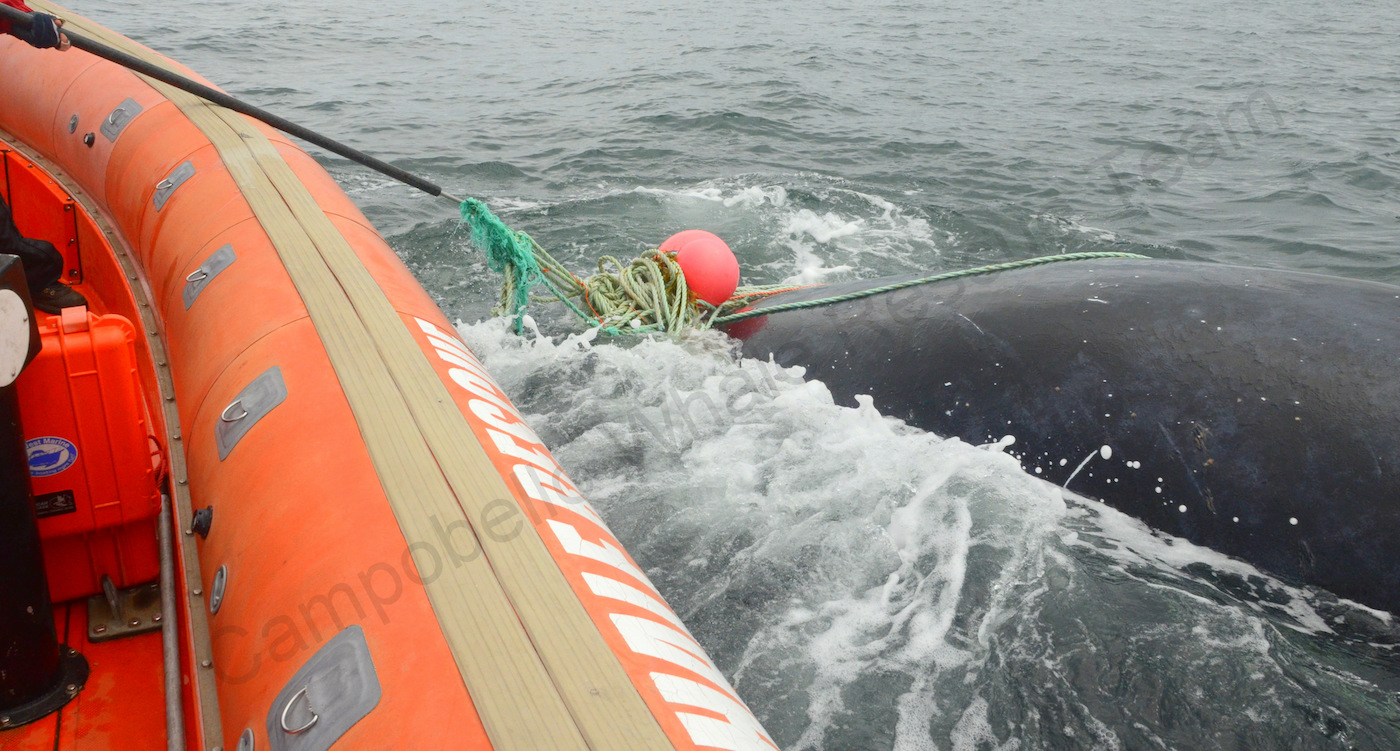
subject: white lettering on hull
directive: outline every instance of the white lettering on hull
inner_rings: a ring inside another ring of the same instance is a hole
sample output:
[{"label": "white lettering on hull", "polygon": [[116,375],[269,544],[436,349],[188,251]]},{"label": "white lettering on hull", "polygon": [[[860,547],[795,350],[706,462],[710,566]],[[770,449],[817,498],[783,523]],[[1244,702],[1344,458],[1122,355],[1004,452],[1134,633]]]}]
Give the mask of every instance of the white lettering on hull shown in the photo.
[{"label": "white lettering on hull", "polygon": [[647,592],[614,579],[587,572],[583,572],[582,576],[592,592],[599,596],[624,602],[644,609],[665,620],[678,630],[689,635],[689,631],[678,617],[658,598]]},{"label": "white lettering on hull", "polygon": [[607,525],[587,501],[567,480],[526,464],[516,464],[513,469],[516,477],[530,498],[578,513],[604,529],[608,529]]},{"label": "white lettering on hull", "polygon": [[614,613],[609,616],[631,650],[637,653],[648,655],[708,678],[717,671],[704,654],[703,648],[687,635],[665,624],[637,616]]},{"label": "white lettering on hull", "polygon": [[547,522],[561,546],[567,553],[604,564],[624,573],[643,584],[652,591],[656,592],[655,588],[641,570],[635,566],[621,550],[605,539],[599,542],[585,541],[573,525],[553,520]]},{"label": "white lettering on hull", "polygon": [[678,712],[679,717],[696,745],[739,751],[773,751],[777,747],[746,706],[721,692],[686,678],[660,673],[652,673],[651,678],[666,702],[701,708],[722,715],[724,720],[696,714]]}]

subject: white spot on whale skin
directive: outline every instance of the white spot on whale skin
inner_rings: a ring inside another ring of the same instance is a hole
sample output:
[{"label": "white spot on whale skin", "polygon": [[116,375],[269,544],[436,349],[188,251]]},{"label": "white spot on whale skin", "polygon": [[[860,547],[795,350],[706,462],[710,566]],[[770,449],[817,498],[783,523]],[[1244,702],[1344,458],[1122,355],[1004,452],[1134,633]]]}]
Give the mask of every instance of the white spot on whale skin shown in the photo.
[{"label": "white spot on whale skin", "polygon": [[1092,298],[1087,298],[1086,302],[1090,302],[1102,304],[1110,304],[1108,301],[1100,299],[1096,297],[1090,297]]},{"label": "white spot on whale skin", "polygon": [[1101,457],[1106,460],[1111,458],[1112,454],[1112,450],[1110,446],[1106,445],[1101,447],[1099,452]]},{"label": "white spot on whale skin", "polygon": [[1298,523],[1298,521],[1296,518],[1290,517],[1289,521],[1290,525],[1294,525],[1295,527]]},{"label": "white spot on whale skin", "polygon": [[1062,458],[1058,461],[1059,466],[1066,466],[1067,464],[1067,459],[1063,458]]},{"label": "white spot on whale skin", "polygon": [[1155,492],[1158,494],[1162,493],[1162,487],[1158,486],[1154,488]]},{"label": "white spot on whale skin", "polygon": [[1233,521],[1234,523],[1238,523],[1239,521],[1239,517],[1233,517]]},{"label": "white spot on whale skin", "polygon": [[1183,505],[1178,506],[1178,511],[1181,513],[1185,513],[1187,510],[1187,506]]}]

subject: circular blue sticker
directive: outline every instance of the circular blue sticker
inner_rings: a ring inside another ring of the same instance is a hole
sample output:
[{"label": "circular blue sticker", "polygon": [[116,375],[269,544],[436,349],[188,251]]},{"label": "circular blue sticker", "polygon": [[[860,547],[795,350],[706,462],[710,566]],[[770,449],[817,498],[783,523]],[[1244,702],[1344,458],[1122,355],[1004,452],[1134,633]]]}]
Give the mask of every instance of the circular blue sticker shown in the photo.
[{"label": "circular blue sticker", "polygon": [[47,436],[32,439],[26,442],[27,456],[31,477],[47,477],[64,471],[73,465],[77,458],[77,447],[70,441],[61,437]]}]

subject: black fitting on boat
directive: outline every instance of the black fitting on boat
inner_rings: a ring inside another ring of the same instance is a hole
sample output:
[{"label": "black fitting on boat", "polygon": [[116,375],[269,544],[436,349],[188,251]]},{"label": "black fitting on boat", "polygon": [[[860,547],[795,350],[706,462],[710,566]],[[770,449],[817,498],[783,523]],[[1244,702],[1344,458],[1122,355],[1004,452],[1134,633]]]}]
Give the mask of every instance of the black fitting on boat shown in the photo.
[{"label": "black fitting on boat", "polygon": [[201,539],[206,539],[212,527],[213,511],[212,506],[208,506],[194,511],[191,523],[191,531],[199,535]]},{"label": "black fitting on boat", "polygon": [[26,445],[19,418],[19,403],[13,381],[39,351],[40,340],[21,262],[13,255],[0,255],[0,730],[30,723],[59,709],[80,692],[89,672],[85,658],[58,642],[30,486]]}]

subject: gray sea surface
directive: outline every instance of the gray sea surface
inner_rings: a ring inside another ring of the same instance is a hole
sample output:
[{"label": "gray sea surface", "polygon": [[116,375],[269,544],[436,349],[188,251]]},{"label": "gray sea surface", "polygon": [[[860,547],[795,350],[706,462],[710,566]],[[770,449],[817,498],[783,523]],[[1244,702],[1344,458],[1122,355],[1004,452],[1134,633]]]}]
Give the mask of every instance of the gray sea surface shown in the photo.
[{"label": "gray sea surface", "polygon": [[[1129,251],[1157,257],[1304,270],[1400,284],[1400,7],[1394,2],[1153,3],[1056,1],[838,2],[831,0],[404,3],[72,0],[74,9],[188,64],[225,90],[488,204],[580,273],[601,255],[631,256],[688,227],[714,230],[739,254],[745,283],[814,282],[958,268],[1070,251]],[[563,314],[536,307],[539,333],[517,338],[489,319],[499,281],[469,244],[450,205],[313,150],[415,271],[784,749],[1392,749],[1400,747],[1400,628],[1387,617],[1259,574],[1248,566],[1151,531],[1105,507],[1036,480],[997,447],[975,447],[908,429],[867,404],[847,409],[795,372],[736,357],[718,335],[628,343],[591,338]]]}]

